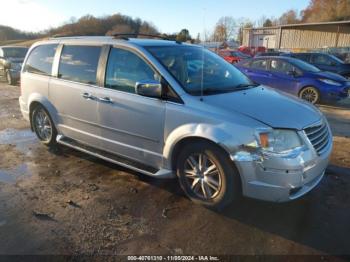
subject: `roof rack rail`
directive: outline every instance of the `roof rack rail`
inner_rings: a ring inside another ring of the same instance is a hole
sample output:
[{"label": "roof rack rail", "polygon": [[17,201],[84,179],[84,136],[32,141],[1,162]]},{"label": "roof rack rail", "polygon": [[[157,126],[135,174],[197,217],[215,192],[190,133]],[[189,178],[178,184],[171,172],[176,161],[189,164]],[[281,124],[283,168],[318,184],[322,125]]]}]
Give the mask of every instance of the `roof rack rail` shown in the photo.
[{"label": "roof rack rail", "polygon": [[111,35],[115,38],[126,40],[129,40],[129,37],[132,37],[137,38],[141,36],[142,37],[156,38],[164,40],[170,40],[170,41],[172,40],[167,37],[159,35],[148,34],[136,33],[119,33],[117,34],[116,34]]},{"label": "roof rack rail", "polygon": [[157,38],[165,40],[169,40],[169,38],[161,36],[161,35],[146,34],[134,33],[119,33],[111,35],[116,38],[119,38],[127,40],[130,38],[128,37],[132,37],[136,38],[140,36],[143,37]]}]

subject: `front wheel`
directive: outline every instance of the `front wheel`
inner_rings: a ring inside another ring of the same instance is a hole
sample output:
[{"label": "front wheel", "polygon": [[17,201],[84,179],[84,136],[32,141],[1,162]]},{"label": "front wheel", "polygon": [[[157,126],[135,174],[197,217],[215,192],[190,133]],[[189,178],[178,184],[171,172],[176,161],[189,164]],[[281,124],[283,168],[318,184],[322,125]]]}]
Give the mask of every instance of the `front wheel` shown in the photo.
[{"label": "front wheel", "polygon": [[221,210],[240,196],[240,181],[238,173],[225,152],[219,148],[213,145],[201,142],[193,144],[190,144],[184,147],[180,153],[177,162],[177,174],[181,187],[189,198],[195,202],[210,208]]},{"label": "front wheel", "polygon": [[320,95],[318,90],[314,87],[310,86],[302,89],[299,94],[299,98],[300,98],[309,102],[313,104],[315,104],[319,103],[320,99]]},{"label": "front wheel", "polygon": [[44,144],[48,146],[53,146],[57,144],[56,139],[57,135],[57,131],[49,114],[45,108],[39,105],[33,110],[32,117],[32,125],[35,132],[40,141]]}]

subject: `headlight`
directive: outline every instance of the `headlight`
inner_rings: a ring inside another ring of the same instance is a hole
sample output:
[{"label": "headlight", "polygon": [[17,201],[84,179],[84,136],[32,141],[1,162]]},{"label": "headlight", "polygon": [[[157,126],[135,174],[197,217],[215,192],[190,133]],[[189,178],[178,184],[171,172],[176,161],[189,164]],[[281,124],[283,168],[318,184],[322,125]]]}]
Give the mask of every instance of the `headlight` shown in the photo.
[{"label": "headlight", "polygon": [[259,135],[259,144],[262,149],[263,150],[268,152],[277,153],[285,153],[294,149],[302,146],[304,144],[303,143],[300,138],[296,131],[292,130],[280,129],[274,129],[270,131],[262,131],[258,133]]},{"label": "headlight", "polygon": [[341,86],[342,84],[336,81],[328,79],[320,78],[319,80],[322,82],[330,85]]}]

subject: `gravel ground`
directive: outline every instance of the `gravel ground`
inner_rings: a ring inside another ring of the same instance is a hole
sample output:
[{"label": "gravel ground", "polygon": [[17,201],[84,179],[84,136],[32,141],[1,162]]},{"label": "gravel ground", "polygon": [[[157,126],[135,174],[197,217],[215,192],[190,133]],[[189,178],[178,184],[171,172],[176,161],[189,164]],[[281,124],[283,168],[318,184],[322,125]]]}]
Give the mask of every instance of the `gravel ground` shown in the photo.
[{"label": "gravel ground", "polygon": [[334,148],[330,164],[325,177],[319,186],[303,198],[293,202],[282,204],[277,204],[245,199],[221,213],[214,212],[194,204],[185,197],[178,186],[176,180],[157,180],[130,171],[67,148],[61,147],[51,151],[41,144],[30,131],[28,123],[22,119],[18,104],[19,88],[0,83],[0,254],[64,254],[68,255],[93,254],[104,255],[127,254],[138,254],[157,255],[164,254],[221,255],[238,254],[242,255],[283,254],[315,254],[350,255],[350,120],[350,103],[344,102],[335,106],[320,106],[330,121],[334,135]]}]

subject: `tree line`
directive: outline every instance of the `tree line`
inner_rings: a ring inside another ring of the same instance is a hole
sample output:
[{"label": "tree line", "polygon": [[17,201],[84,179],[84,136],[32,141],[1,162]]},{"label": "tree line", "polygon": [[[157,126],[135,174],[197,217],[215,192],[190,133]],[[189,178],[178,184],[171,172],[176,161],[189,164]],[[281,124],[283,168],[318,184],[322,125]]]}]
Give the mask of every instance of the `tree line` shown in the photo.
[{"label": "tree line", "polygon": [[[254,27],[264,27],[307,22],[339,21],[350,19],[350,0],[310,0],[309,5],[303,10],[299,12],[295,10],[289,10],[284,13],[278,18],[261,16],[256,22],[246,18],[236,18],[229,16],[221,17],[213,28],[212,32],[206,31],[194,38],[193,39],[188,29],[183,29],[179,32],[168,34],[161,34],[164,37],[173,40],[184,42],[188,41],[197,43],[201,41],[211,41],[222,42],[232,40],[242,42],[242,33],[244,28]],[[23,39],[33,39],[47,37],[57,35],[67,36],[74,35],[109,35],[126,33],[145,34],[152,34],[157,35],[161,33],[152,23],[118,13],[109,16],[99,17],[95,17],[91,15],[86,15],[78,19],[72,18],[67,22],[61,26],[40,32],[23,32],[7,26],[0,26],[0,41]]]}]

